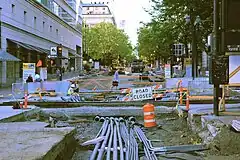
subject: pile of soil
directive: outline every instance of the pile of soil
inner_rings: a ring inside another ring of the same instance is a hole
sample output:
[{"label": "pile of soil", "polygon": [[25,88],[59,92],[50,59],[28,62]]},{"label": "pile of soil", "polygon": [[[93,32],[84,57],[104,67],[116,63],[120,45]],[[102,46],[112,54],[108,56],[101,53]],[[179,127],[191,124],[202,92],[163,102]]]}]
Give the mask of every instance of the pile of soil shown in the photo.
[{"label": "pile of soil", "polygon": [[213,155],[220,156],[218,155],[225,156],[229,156],[236,155],[240,160],[240,134],[236,132],[232,129],[226,126],[222,127],[220,132],[214,139],[210,146],[211,148],[211,149],[208,153],[208,154]]},{"label": "pile of soil", "polygon": [[172,113],[172,114],[158,114],[156,120],[159,126],[159,127],[151,129],[147,129],[146,136],[151,140],[161,140],[161,142],[158,142],[152,144],[157,147],[162,146],[184,145],[191,144],[199,144],[201,143],[201,139],[195,134],[193,134],[187,124],[186,119],[177,117],[177,114]]}]

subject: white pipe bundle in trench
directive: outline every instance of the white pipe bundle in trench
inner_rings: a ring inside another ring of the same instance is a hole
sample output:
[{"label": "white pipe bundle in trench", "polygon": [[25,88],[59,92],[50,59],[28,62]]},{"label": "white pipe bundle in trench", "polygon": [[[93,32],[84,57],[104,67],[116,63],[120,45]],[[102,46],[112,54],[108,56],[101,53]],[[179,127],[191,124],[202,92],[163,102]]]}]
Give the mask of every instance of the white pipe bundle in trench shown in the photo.
[{"label": "white pipe bundle in trench", "polygon": [[128,122],[122,118],[104,117],[98,117],[99,116],[95,117],[96,122],[97,121],[103,122],[102,126],[99,132],[94,140],[88,141],[82,145],[95,144],[95,146],[90,158],[90,160],[100,160],[104,159],[109,160],[111,159],[116,160],[120,159],[121,160],[137,160],[139,159],[138,150],[138,145],[136,140],[134,136],[134,132],[132,128],[128,128],[127,126]]}]

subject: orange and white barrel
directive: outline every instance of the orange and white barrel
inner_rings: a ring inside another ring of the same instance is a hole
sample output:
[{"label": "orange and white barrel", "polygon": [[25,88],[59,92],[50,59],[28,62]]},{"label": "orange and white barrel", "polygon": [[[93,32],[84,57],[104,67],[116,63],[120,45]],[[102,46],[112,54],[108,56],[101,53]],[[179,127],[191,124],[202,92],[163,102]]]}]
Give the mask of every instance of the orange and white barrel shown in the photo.
[{"label": "orange and white barrel", "polygon": [[157,126],[155,119],[155,116],[154,109],[155,111],[154,107],[155,108],[153,104],[149,104],[149,103],[143,106],[144,118],[144,127],[148,128]]}]

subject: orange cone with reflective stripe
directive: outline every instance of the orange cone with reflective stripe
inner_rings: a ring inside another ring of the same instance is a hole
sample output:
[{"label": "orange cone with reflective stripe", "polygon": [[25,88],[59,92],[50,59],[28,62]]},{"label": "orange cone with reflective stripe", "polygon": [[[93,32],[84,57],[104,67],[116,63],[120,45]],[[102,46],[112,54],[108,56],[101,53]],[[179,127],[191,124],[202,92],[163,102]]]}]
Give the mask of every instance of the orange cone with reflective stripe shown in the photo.
[{"label": "orange cone with reflective stripe", "polygon": [[143,106],[144,118],[144,127],[148,128],[157,126],[155,119],[154,109],[154,105],[153,104],[149,104],[149,103]]}]

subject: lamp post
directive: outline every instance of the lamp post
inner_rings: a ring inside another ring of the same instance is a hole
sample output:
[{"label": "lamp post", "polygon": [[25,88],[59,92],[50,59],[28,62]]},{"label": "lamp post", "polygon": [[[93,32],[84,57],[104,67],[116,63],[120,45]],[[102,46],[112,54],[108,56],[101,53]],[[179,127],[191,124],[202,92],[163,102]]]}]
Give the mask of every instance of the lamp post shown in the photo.
[{"label": "lamp post", "polygon": [[197,50],[197,35],[196,33],[198,30],[199,25],[201,22],[200,16],[196,16],[195,21],[194,21],[193,17],[189,16],[191,15],[186,15],[185,18],[187,24],[190,24],[190,29],[192,36],[192,73],[193,81],[197,76],[197,59],[198,55]]}]

